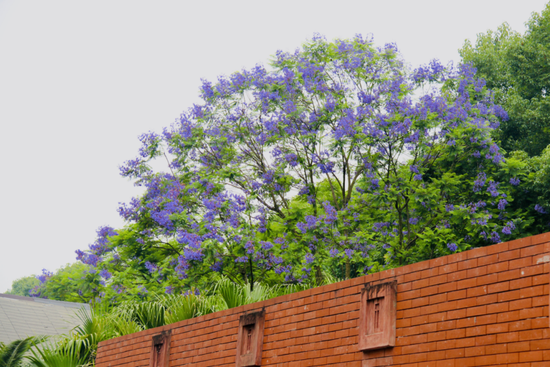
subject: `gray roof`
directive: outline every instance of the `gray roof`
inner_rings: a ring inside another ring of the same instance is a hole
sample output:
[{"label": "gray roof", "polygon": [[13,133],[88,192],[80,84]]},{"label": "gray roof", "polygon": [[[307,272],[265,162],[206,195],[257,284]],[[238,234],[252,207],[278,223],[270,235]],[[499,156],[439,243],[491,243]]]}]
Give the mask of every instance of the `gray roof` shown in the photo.
[{"label": "gray roof", "polygon": [[12,341],[30,336],[39,335],[56,335],[68,333],[71,329],[81,323],[75,314],[83,307],[89,311],[89,305],[85,304],[19,296],[0,294],[0,342],[8,343]]}]

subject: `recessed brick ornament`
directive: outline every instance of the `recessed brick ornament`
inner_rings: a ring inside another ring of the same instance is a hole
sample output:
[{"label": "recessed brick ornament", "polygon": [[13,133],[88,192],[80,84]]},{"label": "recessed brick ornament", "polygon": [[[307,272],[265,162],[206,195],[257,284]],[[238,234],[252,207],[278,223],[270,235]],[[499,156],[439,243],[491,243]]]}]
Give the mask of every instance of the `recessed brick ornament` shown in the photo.
[{"label": "recessed brick ornament", "polygon": [[359,332],[359,349],[365,351],[386,348],[395,346],[396,334],[396,303],[397,281],[393,281],[374,285],[367,283],[361,293],[360,317]]},{"label": "recessed brick ornament", "polygon": [[263,343],[265,316],[265,310],[262,311],[245,314],[240,317],[237,345],[236,367],[259,366],[261,365],[261,359]]},{"label": "recessed brick ornament", "polygon": [[150,356],[150,367],[169,367],[170,344],[171,336],[171,332],[170,330],[164,331],[160,334],[154,335],[152,338],[152,346]]}]

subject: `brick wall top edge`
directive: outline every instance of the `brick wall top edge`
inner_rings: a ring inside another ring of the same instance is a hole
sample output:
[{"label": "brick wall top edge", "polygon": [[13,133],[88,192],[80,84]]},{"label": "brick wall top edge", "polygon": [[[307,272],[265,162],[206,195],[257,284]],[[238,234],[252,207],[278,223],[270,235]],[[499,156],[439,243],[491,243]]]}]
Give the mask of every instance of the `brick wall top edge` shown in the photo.
[{"label": "brick wall top edge", "polygon": [[495,254],[534,245],[545,243],[550,243],[550,232],[547,233],[473,249],[464,252],[453,254],[400,267],[339,282],[282,296],[267,300],[194,318],[152,329],[150,329],[100,342],[99,347],[105,347],[112,344],[135,338],[157,334],[165,330],[176,329],[184,327],[190,324],[202,322],[226,316],[237,315],[262,309],[262,308],[296,300],[314,295],[331,292],[339,289],[343,289],[371,282],[378,282],[389,281],[403,275],[474,258]]}]

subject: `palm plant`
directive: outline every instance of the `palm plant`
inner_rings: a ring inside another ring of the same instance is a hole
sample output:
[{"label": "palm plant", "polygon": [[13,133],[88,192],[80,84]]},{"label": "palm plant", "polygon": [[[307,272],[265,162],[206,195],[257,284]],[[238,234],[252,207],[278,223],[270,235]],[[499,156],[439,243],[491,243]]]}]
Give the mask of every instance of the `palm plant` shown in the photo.
[{"label": "palm plant", "polygon": [[28,357],[31,367],[81,367],[85,365],[93,365],[93,362],[89,358],[92,352],[89,340],[85,339],[65,339],[56,343],[52,342],[43,344],[39,347],[31,349],[32,355]]},{"label": "palm plant", "polygon": [[23,339],[16,340],[8,344],[0,343],[0,367],[18,367],[23,366],[25,356],[30,349],[35,343],[38,343],[46,339],[43,337],[39,337],[34,336]]},{"label": "palm plant", "polygon": [[184,296],[172,295],[166,295],[158,298],[158,300],[165,308],[165,320],[166,324],[169,324],[207,314],[216,311],[216,307],[212,303],[211,298],[193,294],[192,293]]},{"label": "palm plant", "polygon": [[165,325],[165,307],[160,302],[154,301],[127,301],[116,307],[116,314],[136,323],[144,329],[149,329]]}]

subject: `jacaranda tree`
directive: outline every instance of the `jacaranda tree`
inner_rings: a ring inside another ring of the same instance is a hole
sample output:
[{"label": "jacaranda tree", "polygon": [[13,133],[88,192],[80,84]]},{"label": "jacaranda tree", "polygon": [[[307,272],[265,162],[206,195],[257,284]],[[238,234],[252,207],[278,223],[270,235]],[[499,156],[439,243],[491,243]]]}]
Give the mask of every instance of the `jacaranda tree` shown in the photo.
[{"label": "jacaranda tree", "polygon": [[[522,169],[513,158],[506,161],[489,134],[507,114],[493,102],[491,92],[474,75],[476,70],[466,64],[455,70],[436,61],[409,71],[394,44],[376,48],[371,39],[357,38],[330,42],[318,36],[294,53],[277,52],[270,69],[259,66],[218,79],[214,84],[204,80],[201,89],[202,104],[193,106],[160,135],[149,133],[142,135],[139,156],[121,166],[121,174],[144,188],[144,194],[119,208],[128,225],[124,229],[100,228],[98,240],[86,251],[78,251],[78,259],[97,268],[108,296],[118,294],[141,295],[163,288],[168,292],[202,286],[218,272],[237,283],[309,282],[319,284],[327,272],[342,278],[372,272],[512,238],[522,225],[522,213],[507,213],[513,187],[519,184]],[[166,172],[154,172],[149,165],[154,158],[168,161]]]}]

